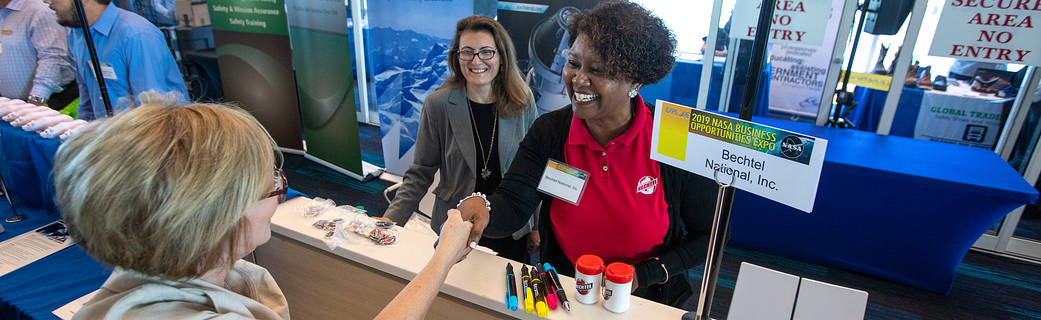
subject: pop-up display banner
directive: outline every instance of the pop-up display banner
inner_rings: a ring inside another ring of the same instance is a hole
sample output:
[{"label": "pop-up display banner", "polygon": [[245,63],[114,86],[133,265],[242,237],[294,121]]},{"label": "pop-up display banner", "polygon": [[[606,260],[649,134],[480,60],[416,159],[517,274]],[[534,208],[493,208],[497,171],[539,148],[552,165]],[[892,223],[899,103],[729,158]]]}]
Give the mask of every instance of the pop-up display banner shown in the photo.
[{"label": "pop-up display banner", "polygon": [[286,6],[296,79],[299,86],[299,97],[304,137],[307,143],[307,156],[361,180],[363,175],[351,64],[351,54],[347,36],[346,9],[342,1],[310,0],[297,0],[289,2]]},{"label": "pop-up display banner", "polygon": [[299,107],[297,101],[297,88],[293,78],[291,54],[284,4],[284,0],[210,0],[208,4],[217,51],[221,80],[226,101],[238,103],[255,117],[270,133],[280,147],[302,150]]},{"label": "pop-up display banner", "polygon": [[1041,0],[947,0],[945,4],[938,23],[943,28],[937,28],[929,53],[930,56],[951,57],[964,60],[981,61],[1012,64],[1041,65],[1041,26],[1034,25],[1041,22]]},{"label": "pop-up display banner", "polygon": [[706,111],[658,100],[655,107],[651,154],[653,159],[714,180],[716,169],[725,174],[734,176],[734,187],[792,207],[808,213],[813,209],[821,170],[827,145],[827,140],[763,125]]},{"label": "pop-up display banner", "polygon": [[422,107],[426,97],[437,89],[451,73],[448,68],[449,49],[458,20],[474,14],[474,0],[452,0],[430,1],[407,0],[368,1],[366,38],[367,60],[371,63],[369,95],[379,107],[380,132],[386,171],[396,175],[403,175],[414,159],[414,153]]}]

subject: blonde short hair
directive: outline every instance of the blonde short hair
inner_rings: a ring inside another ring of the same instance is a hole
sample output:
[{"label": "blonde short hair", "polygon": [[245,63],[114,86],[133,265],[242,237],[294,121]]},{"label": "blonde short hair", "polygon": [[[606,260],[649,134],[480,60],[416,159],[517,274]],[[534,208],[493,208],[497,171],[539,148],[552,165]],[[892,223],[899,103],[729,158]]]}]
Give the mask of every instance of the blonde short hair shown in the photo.
[{"label": "blonde short hair", "polygon": [[103,263],[167,279],[196,278],[214,267],[232,263],[238,258],[231,255],[245,234],[243,217],[247,208],[271,191],[276,154],[273,140],[259,122],[248,113],[234,106],[210,104],[174,105],[169,96],[147,93],[139,96],[142,106],[124,111],[109,119],[98,120],[64,143],[57,152],[54,167],[56,201],[71,234],[88,253]]}]

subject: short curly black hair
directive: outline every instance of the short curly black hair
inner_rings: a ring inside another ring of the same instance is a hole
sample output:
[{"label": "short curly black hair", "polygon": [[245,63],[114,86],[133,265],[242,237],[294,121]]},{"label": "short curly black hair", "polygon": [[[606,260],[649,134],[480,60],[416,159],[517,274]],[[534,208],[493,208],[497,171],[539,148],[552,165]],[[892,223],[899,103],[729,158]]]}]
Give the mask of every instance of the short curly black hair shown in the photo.
[{"label": "short curly black hair", "polygon": [[579,34],[586,34],[590,44],[599,54],[607,74],[614,78],[619,78],[645,85],[658,82],[670,72],[675,62],[676,41],[673,33],[667,28],[662,20],[640,5],[626,1],[607,1],[600,4],[593,9],[584,11],[573,17],[568,27],[569,37],[569,45],[573,45]]}]

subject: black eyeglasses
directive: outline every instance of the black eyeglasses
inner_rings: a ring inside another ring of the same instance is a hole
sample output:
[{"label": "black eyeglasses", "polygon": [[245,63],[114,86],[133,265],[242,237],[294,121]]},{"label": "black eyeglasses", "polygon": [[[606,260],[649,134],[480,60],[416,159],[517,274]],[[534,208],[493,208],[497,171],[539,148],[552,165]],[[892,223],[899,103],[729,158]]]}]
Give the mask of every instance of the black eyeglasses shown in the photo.
[{"label": "black eyeglasses", "polygon": [[472,50],[463,50],[457,51],[457,55],[459,60],[466,61],[473,61],[474,57],[478,57],[482,60],[489,60],[493,58],[498,51],[494,49],[482,49],[476,52]]},{"label": "black eyeglasses", "polygon": [[278,203],[281,203],[285,201],[288,191],[289,186],[286,178],[283,171],[279,168],[275,167],[274,170],[274,178],[273,185],[274,191],[273,191],[262,198],[265,199],[272,197],[278,197]]}]

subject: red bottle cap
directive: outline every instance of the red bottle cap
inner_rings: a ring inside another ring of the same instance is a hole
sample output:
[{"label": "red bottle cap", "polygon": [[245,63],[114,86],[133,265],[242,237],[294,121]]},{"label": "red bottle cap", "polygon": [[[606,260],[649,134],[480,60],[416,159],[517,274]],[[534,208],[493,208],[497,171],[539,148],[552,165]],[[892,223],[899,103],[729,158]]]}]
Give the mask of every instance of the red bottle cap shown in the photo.
[{"label": "red bottle cap", "polygon": [[615,262],[608,265],[606,269],[606,279],[617,284],[622,284],[631,282],[633,279],[634,267],[628,264],[620,262]]},{"label": "red bottle cap", "polygon": [[604,265],[603,260],[599,257],[595,255],[591,255],[587,254],[582,256],[576,260],[575,265],[577,271],[583,274],[590,275],[595,275],[600,274],[604,272]]}]

